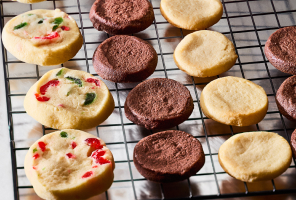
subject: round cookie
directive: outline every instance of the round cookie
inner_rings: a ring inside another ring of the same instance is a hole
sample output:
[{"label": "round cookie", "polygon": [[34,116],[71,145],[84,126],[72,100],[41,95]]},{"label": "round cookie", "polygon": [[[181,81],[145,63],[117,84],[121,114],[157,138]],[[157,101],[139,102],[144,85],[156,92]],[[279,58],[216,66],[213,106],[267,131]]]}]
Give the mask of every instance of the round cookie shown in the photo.
[{"label": "round cookie", "polygon": [[296,106],[296,95],[295,91],[296,85],[296,76],[292,76],[292,77],[287,78],[281,85],[278,90],[276,94],[276,101],[279,111],[288,119],[294,121],[296,121],[296,112],[295,114]]},{"label": "round cookie", "polygon": [[94,68],[98,75],[104,79],[114,82],[139,82],[145,79],[151,75],[154,71],[157,65],[158,57],[156,52],[152,46],[147,42],[136,37],[132,36],[122,35],[117,35],[119,36],[114,36],[106,40],[98,46],[93,56],[93,64]]},{"label": "round cookie", "polygon": [[58,68],[60,69],[55,69],[48,72],[31,87],[26,95],[24,102],[24,107],[27,113],[42,124],[55,129],[86,129],[94,127],[105,121],[114,110],[114,100],[107,87],[103,82],[90,74],[82,71],[72,70],[65,68]]},{"label": "round cookie", "polygon": [[275,178],[281,174],[290,166],[292,158],[292,152],[289,143],[282,137],[275,133],[269,132],[247,132],[234,135],[221,145],[218,155],[220,165],[228,174],[241,181],[250,182],[268,180]]},{"label": "round cookie", "polygon": [[182,0],[184,1],[176,0],[161,0],[160,9],[161,13],[166,20],[171,24],[179,28],[190,30],[200,30],[205,29],[217,23],[221,19],[223,12],[223,8],[222,3],[218,0]]},{"label": "round cookie", "polygon": [[291,148],[295,158],[296,156],[296,130],[294,130],[291,136],[291,142],[290,140],[291,144]]},{"label": "round cookie", "polygon": [[252,82],[242,78],[234,77],[229,76],[229,77],[220,78],[213,81],[206,85],[201,94],[200,99],[200,103],[203,113],[208,117],[214,120],[223,124],[231,125],[236,126],[247,126],[258,123],[263,119],[266,114],[268,107],[268,99],[264,89],[260,86]]},{"label": "round cookie", "polygon": [[144,138],[138,142],[134,149],[133,160],[136,167],[140,174],[149,180],[157,182],[171,182],[180,181],[186,179],[195,174],[202,168],[205,162],[205,156],[203,151],[202,146],[198,140],[191,135],[183,131],[171,130],[156,133]]},{"label": "round cookie", "polygon": [[101,193],[105,191],[111,186],[114,177],[113,172],[115,165],[111,151],[107,148],[105,143],[100,139],[92,135],[82,131],[69,129],[65,129],[65,130],[53,132],[44,136],[32,145],[26,155],[24,166],[26,175],[30,181],[37,195],[44,199],[59,200],[71,199],[76,200],[85,199]]},{"label": "round cookie", "polygon": [[18,59],[27,63],[35,64],[44,66],[57,65],[65,62],[74,57],[81,47],[83,43],[83,39],[75,20],[70,16],[58,9],[54,10],[32,10],[17,16],[7,22],[2,32],[2,40],[6,49]]},{"label": "round cookie", "polygon": [[126,117],[133,122],[138,125],[143,126],[147,129],[163,129],[170,128],[179,124],[188,119],[192,112],[194,107],[192,98],[188,89],[184,86],[178,82],[170,79],[162,78],[153,78],[145,81],[139,84],[133,89],[129,93],[126,99],[124,107]]},{"label": "round cookie", "polygon": [[110,34],[114,35],[125,34],[125,35],[139,32],[149,27],[153,23],[154,19],[154,12],[151,3],[147,0],[96,0],[92,6],[89,15],[89,17],[95,28],[100,31],[104,31]]},{"label": "round cookie", "polygon": [[204,31],[197,31],[188,35],[179,43],[174,52],[174,59],[177,66],[183,71],[188,74],[192,76],[199,77],[206,77],[215,76],[227,71],[235,64],[237,57],[234,46],[230,40],[222,34],[214,31],[202,30]]},{"label": "round cookie", "polygon": [[44,1],[47,1],[45,0],[14,0],[12,1],[17,1],[21,3],[25,3],[30,4],[36,3]]},{"label": "round cookie", "polygon": [[265,54],[269,61],[274,67],[283,72],[291,74],[296,75],[296,27],[293,26],[289,27],[282,28],[273,33],[268,39],[265,45]]}]

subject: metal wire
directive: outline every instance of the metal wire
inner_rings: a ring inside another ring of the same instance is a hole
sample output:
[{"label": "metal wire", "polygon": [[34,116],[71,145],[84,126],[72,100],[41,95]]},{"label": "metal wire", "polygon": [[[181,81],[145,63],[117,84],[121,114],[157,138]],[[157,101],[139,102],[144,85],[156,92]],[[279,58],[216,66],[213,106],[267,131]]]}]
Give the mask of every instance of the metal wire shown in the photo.
[{"label": "metal wire", "polygon": [[[263,52],[264,44],[261,42],[259,34],[262,31],[274,31],[284,26],[280,25],[279,14],[287,14],[296,13],[296,10],[292,10],[276,11],[275,0],[270,0],[273,11],[269,12],[253,13],[250,3],[258,0],[222,0],[224,11],[222,19],[226,19],[229,30],[221,33],[230,35],[238,55],[238,61],[234,66],[238,66],[242,77],[246,77],[244,69],[244,65],[260,64],[264,65],[268,76],[259,78],[253,77],[247,79],[252,81],[269,80],[272,91],[272,94],[268,94],[268,97],[275,98],[276,91],[273,80],[276,79],[289,77],[289,75],[272,76],[269,69],[267,60]],[[296,189],[291,189],[287,188],[281,189],[277,188],[273,180],[271,180],[272,190],[256,191],[250,191],[247,183],[244,183],[245,192],[226,193],[228,194],[221,193],[217,176],[226,173],[217,171],[213,158],[218,153],[213,153],[211,149],[210,139],[220,136],[219,134],[208,134],[205,121],[209,119],[204,116],[200,108],[199,97],[198,92],[196,87],[205,85],[209,82],[197,82],[191,76],[191,83],[183,85],[193,88],[195,97],[194,104],[198,107],[200,117],[191,117],[186,121],[201,121],[204,133],[204,135],[199,135],[194,137],[201,139],[205,139],[209,153],[205,156],[210,158],[211,167],[213,172],[207,173],[199,173],[194,176],[213,176],[215,183],[217,193],[208,195],[194,195],[191,181],[187,178],[188,191],[188,195],[181,198],[184,199],[212,199],[255,196],[278,194],[289,194],[296,193]],[[13,116],[26,113],[23,111],[12,111],[12,97],[22,97],[26,94],[11,94],[10,81],[17,80],[38,80],[40,77],[40,70],[38,65],[36,65],[36,76],[12,77],[9,76],[9,64],[18,63],[23,63],[20,61],[8,61],[7,54],[2,42],[2,55],[7,105],[8,127],[11,141],[10,143],[11,149],[12,171],[14,194],[15,199],[19,200],[19,193],[21,189],[32,188],[30,185],[20,186],[18,182],[18,170],[23,170],[24,166],[18,166],[16,156],[17,151],[27,151],[29,147],[16,148],[15,143]],[[134,199],[142,199],[136,191],[136,182],[147,180],[144,178],[135,178],[133,174],[132,167],[133,160],[130,158],[128,144],[135,144],[140,140],[132,140],[128,141],[126,134],[126,126],[135,125],[132,123],[126,123],[123,116],[124,102],[120,101],[121,91],[128,92],[133,88],[120,88],[115,83],[115,89],[110,89],[110,91],[115,93],[114,97],[117,99],[117,106],[114,108],[119,111],[120,119],[120,123],[108,124],[99,125],[96,129],[97,136],[99,136],[100,128],[109,127],[121,127],[122,130],[123,142],[110,142],[105,144],[110,145],[124,145],[127,160],[114,161],[117,163],[127,163],[130,178],[122,180],[115,180],[114,183],[126,182],[131,183],[133,192]],[[168,72],[177,71],[179,68],[168,68],[164,56],[172,55],[174,52],[163,52],[161,41],[168,39],[180,39],[184,37],[183,30],[180,29],[181,36],[160,37],[158,26],[169,22],[159,22],[155,19],[152,26],[154,26],[156,37],[146,38],[143,40],[151,41],[156,40],[159,50],[158,56],[161,56],[162,65],[162,69],[157,69],[156,72],[163,72],[165,77],[169,77]],[[85,61],[87,73],[91,71],[89,61],[93,59],[87,54],[87,45],[94,44],[99,44],[102,42],[86,42],[85,37],[85,30],[93,29],[93,27],[84,26],[82,15],[90,13],[81,11],[82,0],[77,0],[77,5],[78,12],[69,12],[68,15],[79,15],[80,28],[84,42],[83,46],[84,58],[74,58],[69,61]],[[235,38],[235,34],[250,32],[255,33],[257,45],[237,46]],[[256,48],[261,51],[262,61],[253,61],[243,62],[241,58],[238,50],[249,49]],[[254,16],[265,16],[268,15],[274,15],[278,26],[272,27],[257,28]],[[250,16],[252,24],[250,28],[245,30],[233,30],[234,26],[231,23],[231,19],[238,19]],[[248,13],[240,15],[230,15],[227,5],[240,3],[246,3],[248,9]],[[288,132],[293,130],[293,128],[287,128],[283,116],[277,111],[268,111],[266,115],[279,114],[283,129],[269,129],[264,131],[278,132],[283,131],[289,141],[291,136]],[[3,29],[5,18],[10,18],[16,15],[5,15],[3,9],[4,3],[14,3],[10,1],[1,1],[0,6],[0,13],[1,17],[0,24],[1,32]],[[164,189],[165,184],[159,184],[160,192],[160,199],[167,199]],[[230,132],[222,135],[229,136],[236,134],[230,125]],[[43,135],[47,132],[54,129],[42,126]],[[51,0],[54,8],[59,8],[56,5],[56,0]],[[107,191],[104,196],[107,200],[110,198]],[[154,7],[154,11],[159,10],[159,7]],[[256,126],[257,130],[261,130],[258,124]],[[291,165],[290,168],[295,168],[295,165]],[[177,131],[181,128],[176,127]],[[32,4],[29,8],[32,9]],[[281,0],[276,0],[278,1],[287,1]],[[19,3],[13,2],[17,5]]]}]

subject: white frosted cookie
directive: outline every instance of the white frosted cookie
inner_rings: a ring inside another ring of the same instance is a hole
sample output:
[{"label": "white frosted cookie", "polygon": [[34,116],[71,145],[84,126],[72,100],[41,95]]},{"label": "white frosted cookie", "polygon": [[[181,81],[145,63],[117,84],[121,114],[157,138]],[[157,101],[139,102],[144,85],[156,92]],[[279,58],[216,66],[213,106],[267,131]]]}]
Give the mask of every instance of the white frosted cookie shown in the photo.
[{"label": "white frosted cookie", "polygon": [[40,2],[45,1],[47,0],[14,0],[12,1],[17,1],[23,3],[31,4]]},{"label": "white frosted cookie", "polygon": [[177,66],[183,71],[188,74],[192,76],[199,77],[206,77],[215,76],[227,71],[235,64],[237,57],[234,46],[230,40],[222,34],[214,31],[202,30],[204,31],[197,31],[188,35],[179,43],[174,52],[174,59]]},{"label": "white frosted cookie", "polygon": [[24,107],[27,113],[42,124],[52,128],[60,129],[64,129],[68,128],[73,129],[85,129],[95,127],[107,119],[114,109],[114,100],[107,87],[103,82],[90,74],[79,70],[72,70],[65,68],[58,68],[48,72],[31,87],[26,95],[24,102]]},{"label": "white frosted cookie", "polygon": [[161,13],[166,20],[173,25],[177,27],[189,30],[200,30],[205,29],[213,25],[218,22],[221,18],[223,13],[223,8],[222,3],[218,0],[181,0],[183,1],[177,0],[161,0],[160,9]]},{"label": "white frosted cookie", "polygon": [[200,103],[203,113],[208,117],[218,122],[229,125],[238,126],[247,126],[258,123],[263,119],[266,114],[268,107],[268,99],[264,89],[260,86],[252,82],[242,78],[234,77],[229,76],[229,77],[220,78],[213,81],[206,85],[201,94],[200,99]]},{"label": "white frosted cookie", "polygon": [[249,182],[268,180],[272,179],[278,176],[284,172],[290,166],[292,159],[292,152],[289,143],[282,137],[275,133],[269,132],[247,132],[245,133],[237,134],[229,138],[226,142],[222,144],[219,150],[218,156],[220,165],[228,174],[239,180]]},{"label": "white frosted cookie", "polygon": [[57,65],[67,61],[76,55],[76,54],[80,49],[83,43],[83,39],[75,20],[70,16],[58,9],[54,10],[34,10],[24,13],[13,18],[7,22],[2,32],[2,40],[6,49],[18,59],[27,63],[36,64],[44,66]]},{"label": "white frosted cookie", "polygon": [[65,129],[65,130],[53,132],[44,136],[33,144],[26,155],[24,166],[26,175],[33,186],[36,193],[42,198],[49,200],[61,200],[70,199],[72,200],[85,199],[101,193],[105,191],[111,186],[114,177],[113,172],[115,165],[111,151],[106,146],[102,140],[92,135],[82,131],[69,129]]}]

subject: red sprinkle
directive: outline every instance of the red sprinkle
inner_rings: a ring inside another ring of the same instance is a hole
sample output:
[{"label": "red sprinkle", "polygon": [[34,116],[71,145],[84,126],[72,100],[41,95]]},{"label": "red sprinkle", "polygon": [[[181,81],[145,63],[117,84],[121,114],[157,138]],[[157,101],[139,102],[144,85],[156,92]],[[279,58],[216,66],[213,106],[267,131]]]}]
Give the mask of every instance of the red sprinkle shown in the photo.
[{"label": "red sprinkle", "polygon": [[100,143],[99,139],[95,138],[87,138],[85,141],[88,146],[90,146],[96,150],[96,149],[100,149],[104,147],[100,144]]},{"label": "red sprinkle", "polygon": [[66,154],[68,158],[75,158],[75,154],[74,156],[72,153],[68,153]]},{"label": "red sprinkle", "polygon": [[38,168],[34,166],[33,165],[33,169],[36,170]]},{"label": "red sprinkle", "polygon": [[94,166],[91,167],[93,168],[98,168],[98,166],[96,165]]},{"label": "red sprinkle", "polygon": [[71,29],[69,27],[65,26],[61,26],[61,29],[65,31],[69,31]]},{"label": "red sprinkle", "polygon": [[102,164],[112,163],[110,161],[102,157],[100,157],[99,160],[99,164],[104,165]]},{"label": "red sprinkle", "polygon": [[58,32],[54,31],[56,32],[53,32],[50,34],[46,36],[42,37],[34,37],[34,39],[53,39],[59,37],[59,36]]},{"label": "red sprinkle", "polygon": [[43,153],[46,149],[46,144],[44,142],[40,141],[39,143],[38,141],[38,145],[42,151]]},{"label": "red sprinkle", "polygon": [[36,159],[40,157],[38,153],[34,155],[33,154],[34,159]]},{"label": "red sprinkle", "polygon": [[75,149],[77,145],[76,142],[72,141],[71,143],[72,149]]},{"label": "red sprinkle", "polygon": [[83,178],[87,178],[93,175],[93,171],[89,171],[85,173],[82,177]]},{"label": "red sprinkle", "polygon": [[105,151],[99,149],[94,151],[93,151],[91,155],[92,158],[94,159],[95,163],[99,163],[99,161],[100,157],[104,155],[105,153]]},{"label": "red sprinkle", "polygon": [[87,77],[86,82],[93,83],[95,83],[96,86],[100,86],[100,81],[97,79],[92,78],[88,78]]},{"label": "red sprinkle", "polygon": [[35,92],[35,96],[37,100],[41,102],[45,102],[50,100],[50,98],[45,96],[41,96],[40,94],[36,93]]},{"label": "red sprinkle", "polygon": [[58,80],[52,80],[50,81],[44,85],[40,87],[40,92],[42,95],[46,95],[45,94],[47,90],[50,86],[56,86],[60,83],[59,82]]}]

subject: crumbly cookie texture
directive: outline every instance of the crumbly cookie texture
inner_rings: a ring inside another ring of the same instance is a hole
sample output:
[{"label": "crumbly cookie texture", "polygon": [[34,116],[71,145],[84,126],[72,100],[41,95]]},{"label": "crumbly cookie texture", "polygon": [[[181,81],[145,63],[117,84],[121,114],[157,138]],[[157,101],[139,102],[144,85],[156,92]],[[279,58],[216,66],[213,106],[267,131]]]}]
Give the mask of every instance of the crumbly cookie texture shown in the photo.
[{"label": "crumbly cookie texture", "polygon": [[161,0],[160,9],[161,13],[166,20],[171,24],[177,27],[189,30],[200,30],[205,29],[217,23],[221,19],[223,12],[223,8],[222,3],[218,0],[182,0],[184,1],[176,0]]},{"label": "crumbly cookie texture", "polygon": [[8,21],[5,26],[2,33],[2,40],[6,49],[18,59],[25,62],[44,66],[57,65],[67,61],[76,55],[83,43],[83,39],[75,20],[70,16],[58,9],[54,10],[33,10],[17,16]]},{"label": "crumbly cookie texture", "polygon": [[292,158],[292,152],[289,143],[281,136],[275,133],[269,132],[248,132],[246,133],[237,134],[230,138],[224,143],[220,147],[218,156],[221,167],[230,175],[239,180],[249,182],[268,180],[272,179],[278,176],[284,172],[290,165]]},{"label": "crumbly cookie texture", "polygon": [[73,200],[84,199],[106,191],[111,185],[114,177],[113,172],[115,165],[111,151],[106,146],[102,140],[92,135],[82,131],[69,129],[65,129],[65,130],[53,132],[44,136],[33,144],[26,155],[24,167],[26,175],[33,186],[36,193],[42,198],[49,200],[62,200],[69,199]]},{"label": "crumbly cookie texture", "polygon": [[72,70],[65,68],[58,68],[48,72],[37,82],[31,87],[26,96],[24,102],[24,107],[27,113],[43,125],[58,129],[85,129],[95,127],[107,119],[114,109],[114,100],[107,87],[103,82],[90,74],[79,70]]},{"label": "crumbly cookie texture", "polygon": [[265,117],[268,107],[268,99],[264,89],[260,86],[252,82],[242,78],[234,77],[229,76],[229,77],[220,78],[213,81],[208,84],[203,90],[201,94],[200,101],[201,107],[204,114],[208,117],[218,122],[229,125],[238,126],[247,126],[258,123]]},{"label": "crumbly cookie texture", "polygon": [[199,77],[206,77],[215,76],[227,71],[235,64],[237,57],[234,46],[230,40],[222,34],[214,31],[202,30],[204,31],[197,31],[188,35],[179,43],[174,52],[174,59],[177,66],[183,71],[188,74],[192,76]]}]

